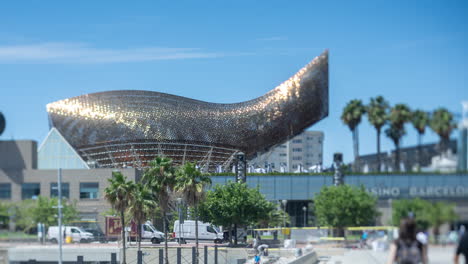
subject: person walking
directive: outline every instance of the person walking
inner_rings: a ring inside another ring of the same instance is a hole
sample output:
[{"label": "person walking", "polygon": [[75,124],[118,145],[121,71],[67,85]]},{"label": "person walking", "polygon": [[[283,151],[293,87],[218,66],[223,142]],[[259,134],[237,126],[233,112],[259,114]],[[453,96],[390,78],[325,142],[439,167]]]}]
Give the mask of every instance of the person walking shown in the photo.
[{"label": "person walking", "polygon": [[467,263],[468,261],[468,232],[464,232],[464,233],[460,240],[455,254],[454,261],[455,264],[459,264],[459,255],[463,254],[465,259],[465,263]]},{"label": "person walking", "polygon": [[388,259],[387,264],[392,264],[396,263],[401,264],[428,264],[427,251],[427,247],[420,242],[416,238],[416,224],[413,218],[408,218],[401,221],[399,232],[399,237],[391,245],[390,250],[390,254]]}]

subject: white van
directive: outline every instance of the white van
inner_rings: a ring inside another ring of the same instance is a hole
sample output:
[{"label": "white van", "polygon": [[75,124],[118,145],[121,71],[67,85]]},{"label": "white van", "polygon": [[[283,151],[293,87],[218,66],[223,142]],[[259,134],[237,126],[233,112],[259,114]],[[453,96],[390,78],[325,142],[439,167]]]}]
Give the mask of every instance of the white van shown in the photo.
[{"label": "white van", "polygon": [[[65,242],[65,239],[68,235],[72,238],[72,242],[79,243],[88,243],[94,241],[94,237],[92,233],[84,231],[84,230],[79,227],[75,226],[62,226],[62,241]],[[59,240],[59,226],[51,226],[50,228],[49,226],[47,237],[48,235],[48,240],[52,242],[53,243],[57,243]]]},{"label": "white van", "polygon": [[142,236],[142,240],[149,240],[154,244],[158,244],[164,241],[164,233],[163,233],[159,231],[154,227],[150,221],[145,222],[147,223],[142,224],[142,230],[141,228]]},{"label": "white van", "polygon": [[[223,233],[219,229],[219,228],[215,226],[208,223],[204,223],[198,220],[198,240],[209,240],[215,243],[221,243],[223,239]],[[184,223],[179,225],[179,220],[176,220],[174,224],[174,237],[178,242],[179,239],[184,240],[190,239],[191,240],[195,239],[195,220],[185,220]],[[180,225],[180,231],[178,230]]]}]

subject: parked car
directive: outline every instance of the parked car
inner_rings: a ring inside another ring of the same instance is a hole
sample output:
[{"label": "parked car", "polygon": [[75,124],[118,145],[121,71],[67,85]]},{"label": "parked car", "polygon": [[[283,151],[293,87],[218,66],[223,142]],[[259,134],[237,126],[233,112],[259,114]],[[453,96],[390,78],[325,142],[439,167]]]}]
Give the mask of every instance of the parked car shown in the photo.
[{"label": "parked car", "polygon": [[[205,223],[198,220],[198,240],[209,240],[215,243],[222,243],[223,239],[223,233],[219,229],[219,228],[209,223]],[[181,240],[181,242],[186,241],[184,240],[191,239],[189,240],[195,239],[195,221],[191,220],[186,220],[181,224],[179,226],[179,220],[174,221],[174,231],[173,236],[177,241]]]},{"label": "parked car", "polygon": [[59,226],[50,226],[48,230],[47,236],[48,240],[52,242],[52,243],[56,243],[59,241],[59,237],[62,236],[62,241],[64,241],[64,243],[67,236],[71,237],[71,241],[75,243],[88,243],[94,241],[94,237],[92,233],[84,231],[84,230],[76,226],[62,226],[62,230],[63,234],[59,234]]},{"label": "parked car", "polygon": [[98,241],[102,243],[106,243],[107,242],[107,238],[105,234],[100,227],[97,221],[91,220],[82,220],[80,221],[74,221],[69,223],[70,225],[79,227],[85,231],[93,234],[95,241]]}]

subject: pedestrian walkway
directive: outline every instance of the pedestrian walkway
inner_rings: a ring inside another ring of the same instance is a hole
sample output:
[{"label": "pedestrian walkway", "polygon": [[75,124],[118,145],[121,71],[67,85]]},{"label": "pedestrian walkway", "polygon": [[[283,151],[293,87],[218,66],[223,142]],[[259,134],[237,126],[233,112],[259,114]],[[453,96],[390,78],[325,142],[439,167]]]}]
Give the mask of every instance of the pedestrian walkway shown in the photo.
[{"label": "pedestrian walkway", "polygon": [[[375,251],[367,249],[342,249],[342,251],[334,250],[317,250],[317,252],[321,261],[320,264],[345,264],[349,263],[351,264],[355,263],[364,264],[382,264],[386,263],[388,256],[388,251]],[[429,246],[429,264],[444,264],[451,263],[455,249],[455,246]]]}]

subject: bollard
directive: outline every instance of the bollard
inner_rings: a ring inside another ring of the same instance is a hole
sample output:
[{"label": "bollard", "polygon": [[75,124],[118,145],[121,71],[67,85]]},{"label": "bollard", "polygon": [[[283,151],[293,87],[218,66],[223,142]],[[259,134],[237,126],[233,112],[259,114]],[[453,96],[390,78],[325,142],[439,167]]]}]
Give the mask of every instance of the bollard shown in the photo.
[{"label": "bollard", "polygon": [[137,251],[137,264],[143,264],[143,255],[141,250]]},{"label": "bollard", "polygon": [[77,256],[77,264],[83,264],[84,263],[83,258],[83,256]]},{"label": "bollard", "polygon": [[181,264],[181,259],[182,261],[181,256],[181,248],[179,248],[181,247],[177,248],[177,264]]},{"label": "bollard", "polygon": [[109,263],[113,264],[117,264],[117,254],[115,253],[111,253],[111,262]]},{"label": "bollard", "polygon": [[196,264],[198,263],[198,259],[196,257],[196,248],[194,247],[192,247],[192,263]]},{"label": "bollard", "polygon": [[164,251],[163,249],[159,249],[159,264],[163,264],[164,262]]},{"label": "bollard", "polygon": [[208,246],[204,246],[204,264],[208,264]]},{"label": "bollard", "polygon": [[216,264],[218,264],[218,247],[216,244],[215,247],[214,262]]}]

